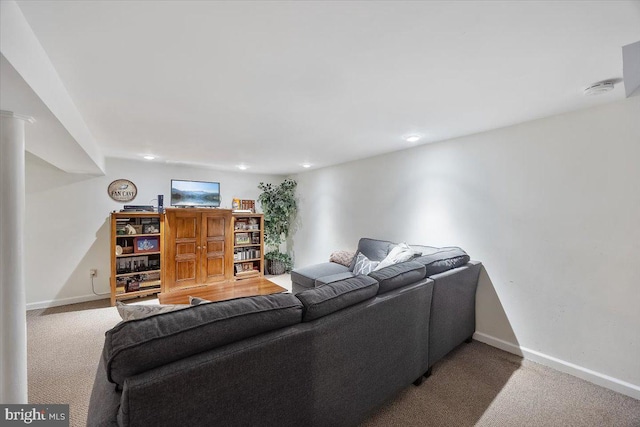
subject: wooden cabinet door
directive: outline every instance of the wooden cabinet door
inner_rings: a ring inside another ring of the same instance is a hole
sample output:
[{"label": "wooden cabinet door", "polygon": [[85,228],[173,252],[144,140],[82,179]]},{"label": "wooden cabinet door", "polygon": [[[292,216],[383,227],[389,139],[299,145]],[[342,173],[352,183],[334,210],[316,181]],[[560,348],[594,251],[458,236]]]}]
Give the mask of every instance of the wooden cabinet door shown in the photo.
[{"label": "wooden cabinet door", "polygon": [[196,285],[200,283],[199,276],[200,271],[199,264],[200,228],[199,213],[186,210],[168,212],[165,233],[167,237],[166,258],[168,260],[166,268],[167,286],[167,290],[172,290]]},{"label": "wooden cabinet door", "polygon": [[230,233],[231,220],[230,215],[225,215],[218,212],[201,213],[200,254],[200,283],[211,283],[225,280],[230,272],[230,268],[224,254],[229,246],[228,240]]}]

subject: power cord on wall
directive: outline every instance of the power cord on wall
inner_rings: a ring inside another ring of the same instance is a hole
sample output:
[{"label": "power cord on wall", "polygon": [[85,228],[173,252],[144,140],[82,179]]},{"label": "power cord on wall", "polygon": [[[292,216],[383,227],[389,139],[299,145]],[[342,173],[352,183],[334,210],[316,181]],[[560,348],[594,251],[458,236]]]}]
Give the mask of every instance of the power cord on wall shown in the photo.
[{"label": "power cord on wall", "polygon": [[110,292],[106,293],[98,293],[95,291],[94,284],[94,276],[91,276],[91,282],[92,292],[97,296],[111,295],[110,294]]}]

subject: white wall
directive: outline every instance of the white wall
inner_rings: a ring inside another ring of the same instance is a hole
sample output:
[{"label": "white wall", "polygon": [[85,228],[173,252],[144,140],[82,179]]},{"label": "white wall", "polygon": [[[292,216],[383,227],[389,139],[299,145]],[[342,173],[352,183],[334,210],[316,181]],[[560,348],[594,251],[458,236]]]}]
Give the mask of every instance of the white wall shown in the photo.
[{"label": "white wall", "polygon": [[222,207],[230,208],[233,198],[257,199],[259,192],[257,186],[260,181],[279,183],[284,177],[230,172],[144,161],[136,161],[108,158],[106,164],[106,176],[96,177],[66,173],[27,153],[26,170],[26,209],[25,240],[26,292],[28,309],[84,301],[93,297],[89,269],[98,268],[98,276],[95,280],[96,293],[109,293],[110,234],[108,220],[110,211],[121,209],[124,204],[113,201],[108,195],[107,188],[111,181],[121,178],[129,179],[137,185],[138,193],[136,199],[126,204],[147,205],[157,205],[156,199],[158,194],[165,195],[165,205],[170,203],[170,179],[216,181],[221,183]]},{"label": "white wall", "polygon": [[300,185],[299,229],[292,239],[296,267],[326,261],[333,250],[354,249],[361,236],[438,246],[453,245],[463,247],[474,259],[482,261],[487,273],[478,289],[477,336],[511,350],[519,349],[531,358],[556,367],[640,398],[640,270],[638,266],[640,241],[640,96],[597,108],[552,117],[497,130],[295,175]]}]

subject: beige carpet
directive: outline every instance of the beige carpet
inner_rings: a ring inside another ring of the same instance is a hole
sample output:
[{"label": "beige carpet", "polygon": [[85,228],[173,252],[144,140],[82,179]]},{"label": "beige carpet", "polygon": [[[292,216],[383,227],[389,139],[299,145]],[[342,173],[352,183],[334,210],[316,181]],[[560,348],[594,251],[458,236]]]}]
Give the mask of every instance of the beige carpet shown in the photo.
[{"label": "beige carpet", "polygon": [[[474,342],[460,347],[434,367],[432,376],[419,387],[409,386],[393,400],[373,414],[363,425],[367,427],[386,426],[594,426],[640,427],[640,401],[625,396],[531,362],[481,343]],[[120,319],[115,308],[108,306],[108,300],[92,302],[28,312],[29,399],[31,403],[70,403],[71,426],[84,426],[91,389],[106,330],[114,326]]]}]

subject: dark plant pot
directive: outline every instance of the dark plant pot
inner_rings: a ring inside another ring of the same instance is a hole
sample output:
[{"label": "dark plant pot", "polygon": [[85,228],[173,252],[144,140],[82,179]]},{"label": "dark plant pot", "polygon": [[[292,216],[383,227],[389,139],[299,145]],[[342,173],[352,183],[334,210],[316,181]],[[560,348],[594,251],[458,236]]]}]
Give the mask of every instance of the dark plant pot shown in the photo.
[{"label": "dark plant pot", "polygon": [[275,275],[280,275],[285,273],[286,267],[285,269],[285,265],[282,261],[276,260],[267,260],[266,262],[267,270],[268,274]]}]

